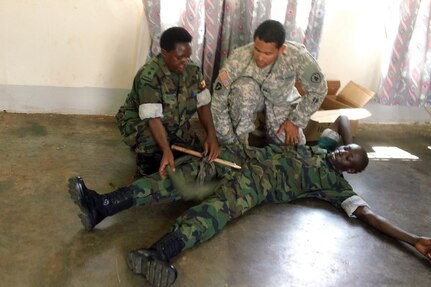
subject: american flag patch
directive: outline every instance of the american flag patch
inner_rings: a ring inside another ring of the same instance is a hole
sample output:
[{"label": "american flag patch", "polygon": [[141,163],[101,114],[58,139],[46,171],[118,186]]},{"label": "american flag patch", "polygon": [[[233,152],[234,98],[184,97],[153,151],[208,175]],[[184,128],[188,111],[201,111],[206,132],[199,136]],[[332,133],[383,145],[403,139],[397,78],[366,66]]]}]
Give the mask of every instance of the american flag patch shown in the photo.
[{"label": "american flag patch", "polygon": [[229,76],[227,71],[223,71],[219,73],[219,77],[220,81],[226,89],[227,88],[230,86],[231,82],[231,80]]}]

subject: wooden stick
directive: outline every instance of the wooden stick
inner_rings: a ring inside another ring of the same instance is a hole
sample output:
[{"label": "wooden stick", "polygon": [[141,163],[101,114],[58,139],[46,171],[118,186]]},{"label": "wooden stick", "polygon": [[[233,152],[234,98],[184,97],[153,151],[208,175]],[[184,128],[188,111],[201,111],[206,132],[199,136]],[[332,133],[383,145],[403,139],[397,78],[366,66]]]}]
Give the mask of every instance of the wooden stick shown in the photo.
[{"label": "wooden stick", "polygon": [[[175,145],[172,145],[171,148],[173,150],[179,151],[193,156],[201,158],[202,156],[202,154],[196,151],[186,148]],[[240,166],[235,163],[221,159],[217,158],[214,161],[214,162],[227,166],[237,169],[241,169],[241,166]]]}]

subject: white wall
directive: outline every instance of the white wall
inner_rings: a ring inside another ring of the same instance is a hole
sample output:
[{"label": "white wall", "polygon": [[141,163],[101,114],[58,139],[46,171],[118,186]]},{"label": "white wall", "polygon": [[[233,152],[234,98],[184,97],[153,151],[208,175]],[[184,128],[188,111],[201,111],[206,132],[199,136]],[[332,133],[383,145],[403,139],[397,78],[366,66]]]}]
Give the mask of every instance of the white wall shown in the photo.
[{"label": "white wall", "polygon": [[325,20],[321,41],[321,48],[318,62],[321,66],[327,78],[340,80],[342,87],[351,80],[374,91],[378,88],[383,51],[386,38],[385,33],[385,19],[388,2],[392,2],[392,0],[382,0],[378,1],[372,0],[327,0],[327,4]]},{"label": "white wall", "polygon": [[18,0],[1,0],[0,6],[0,109],[21,112],[95,113],[113,113],[124,99],[136,71],[137,59],[141,46],[149,45],[148,29],[141,30],[144,22],[142,2],[138,0],[36,0],[32,1]]}]

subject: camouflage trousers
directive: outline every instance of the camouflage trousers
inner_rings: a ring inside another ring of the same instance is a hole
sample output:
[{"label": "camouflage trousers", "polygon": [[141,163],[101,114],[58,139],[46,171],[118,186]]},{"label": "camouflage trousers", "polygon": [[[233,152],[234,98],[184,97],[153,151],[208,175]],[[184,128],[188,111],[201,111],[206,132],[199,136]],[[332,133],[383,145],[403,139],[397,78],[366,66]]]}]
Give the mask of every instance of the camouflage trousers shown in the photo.
[{"label": "camouflage trousers", "polygon": [[[354,195],[354,191],[342,187],[328,192],[328,188],[338,185],[337,179],[325,176],[324,182],[311,172],[308,174],[297,176],[301,171],[290,171],[299,167],[284,154],[275,154],[264,149],[256,150],[251,154],[247,152],[245,147],[231,145],[223,148],[221,158],[235,162],[241,165],[242,169],[238,171],[216,164],[217,173],[216,178],[219,182],[212,194],[197,205],[189,209],[177,219],[171,230],[181,237],[185,244],[185,248],[189,248],[209,239],[219,232],[230,221],[244,214],[252,208],[263,203],[277,203],[290,202],[296,199],[305,198],[316,198],[328,201],[338,209],[344,200]],[[160,176],[156,174],[151,176],[142,178],[134,182],[129,188],[133,188],[135,205],[146,205],[172,201],[181,200],[181,195],[175,188],[170,179],[160,180]],[[183,162],[178,164],[175,171],[187,179],[195,179],[199,171],[200,161],[194,158],[186,157]]]},{"label": "camouflage trousers", "polygon": [[[284,134],[280,135],[277,132],[280,126],[288,117],[294,106],[276,105],[268,102],[261,91],[261,87],[256,81],[251,78],[240,78],[233,83],[228,99],[229,109],[229,114],[235,134],[241,142],[245,135],[247,135],[255,130],[259,123],[255,124],[258,112],[265,112],[264,123],[266,132],[266,136],[269,142],[277,144],[282,144],[285,142],[285,138]],[[302,128],[299,129],[300,144],[305,144],[306,140]]]}]

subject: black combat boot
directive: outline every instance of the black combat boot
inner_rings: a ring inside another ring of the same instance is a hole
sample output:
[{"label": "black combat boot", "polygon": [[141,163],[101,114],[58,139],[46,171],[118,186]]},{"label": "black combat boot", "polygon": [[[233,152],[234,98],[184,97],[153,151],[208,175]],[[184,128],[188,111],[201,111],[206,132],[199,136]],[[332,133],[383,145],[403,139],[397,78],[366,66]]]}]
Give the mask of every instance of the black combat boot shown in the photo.
[{"label": "black combat boot", "polygon": [[79,177],[73,177],[69,179],[69,192],[73,200],[81,208],[81,213],[79,216],[86,230],[90,231],[100,222],[106,217],[117,213],[134,205],[133,196],[133,192],[127,188],[120,188],[113,192],[106,194],[100,194],[86,187],[82,178],[78,176]]},{"label": "black combat boot", "polygon": [[148,249],[139,249],[128,253],[127,262],[130,269],[135,273],[144,276],[153,286],[167,287],[172,285],[175,281],[177,276],[177,272],[174,266],[169,263],[170,259],[179,254],[186,244],[173,232],[167,234],[159,240]]}]

